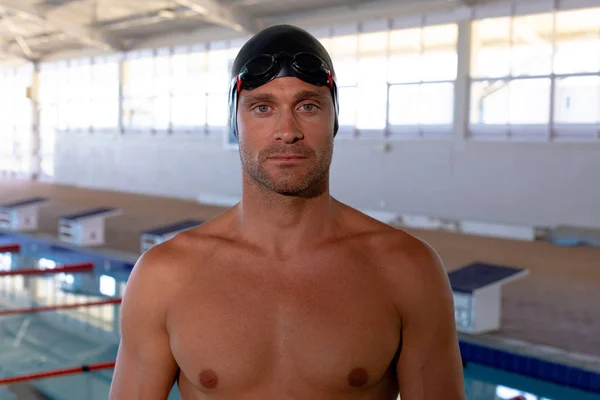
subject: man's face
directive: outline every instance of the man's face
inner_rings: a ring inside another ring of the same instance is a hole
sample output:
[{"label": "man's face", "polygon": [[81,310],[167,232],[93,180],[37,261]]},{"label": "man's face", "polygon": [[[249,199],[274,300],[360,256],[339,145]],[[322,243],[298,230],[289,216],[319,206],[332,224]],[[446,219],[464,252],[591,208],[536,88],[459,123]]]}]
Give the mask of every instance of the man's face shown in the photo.
[{"label": "man's face", "polygon": [[250,91],[244,90],[240,93],[237,116],[241,162],[246,173],[258,183],[269,190],[285,195],[309,196],[324,188],[327,184],[333,149],[334,107],[329,88],[315,86],[293,77],[277,78],[262,86]]}]

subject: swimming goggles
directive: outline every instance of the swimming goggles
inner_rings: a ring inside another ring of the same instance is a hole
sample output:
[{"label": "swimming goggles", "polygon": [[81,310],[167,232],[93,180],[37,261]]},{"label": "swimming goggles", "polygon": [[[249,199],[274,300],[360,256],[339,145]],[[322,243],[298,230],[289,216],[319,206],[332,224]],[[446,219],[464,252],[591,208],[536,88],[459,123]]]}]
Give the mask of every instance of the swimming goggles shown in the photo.
[{"label": "swimming goggles", "polygon": [[315,54],[303,52],[292,54],[285,52],[280,52],[274,55],[262,54],[254,57],[247,62],[242,68],[240,72],[231,82],[232,90],[235,88],[238,95],[242,89],[251,90],[261,86],[267,83],[278,76],[294,76],[308,83],[319,86],[327,86],[331,89],[334,89],[335,82],[331,71],[323,60]]}]

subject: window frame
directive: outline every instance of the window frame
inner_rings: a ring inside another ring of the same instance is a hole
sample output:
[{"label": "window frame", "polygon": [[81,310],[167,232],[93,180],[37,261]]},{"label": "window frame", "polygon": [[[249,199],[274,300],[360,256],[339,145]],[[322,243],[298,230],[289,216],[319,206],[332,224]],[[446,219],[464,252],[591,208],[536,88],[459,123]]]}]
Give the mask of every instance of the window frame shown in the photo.
[{"label": "window frame", "polygon": [[[469,21],[471,25],[471,31],[479,21],[489,18],[510,18],[511,24],[510,45],[512,49],[512,35],[514,24],[514,18],[552,13],[552,52],[549,63],[551,69],[549,74],[516,76],[512,76],[512,70],[508,75],[500,76],[475,76],[469,70],[468,79],[469,103],[467,107],[468,114],[467,129],[467,138],[478,140],[503,140],[538,141],[597,141],[600,137],[600,110],[597,123],[565,123],[557,121],[556,110],[557,82],[565,78],[589,76],[600,77],[600,69],[596,72],[555,73],[557,38],[557,20],[560,13],[589,8],[600,9],[597,4],[585,0],[577,5],[570,4],[566,8],[564,2],[555,7],[547,2],[534,4],[513,4],[478,6],[474,8],[473,18]],[[548,104],[548,122],[540,124],[511,124],[509,120],[504,124],[473,123],[472,93],[475,84],[482,81],[499,80],[510,82],[528,79],[550,79],[550,86]],[[469,39],[469,47],[471,51],[475,48],[473,35]],[[471,53],[468,65],[472,66],[475,54]],[[600,35],[598,41],[598,55],[600,61]],[[600,89],[597,102],[600,108]]]}]

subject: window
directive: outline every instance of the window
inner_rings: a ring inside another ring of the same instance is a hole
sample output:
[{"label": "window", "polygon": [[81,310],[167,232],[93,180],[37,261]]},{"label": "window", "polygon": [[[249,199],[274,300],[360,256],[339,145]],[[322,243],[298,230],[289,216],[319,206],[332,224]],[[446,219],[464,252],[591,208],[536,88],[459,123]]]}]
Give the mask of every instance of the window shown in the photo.
[{"label": "window", "polygon": [[340,36],[331,38],[331,45],[330,56],[332,59],[336,73],[337,83],[340,87],[356,85],[358,43],[358,36],[355,34]]},{"label": "window", "polygon": [[154,127],[153,106],[153,102],[152,98],[132,96],[132,97],[124,99],[123,104],[124,111],[123,116],[123,123],[125,128],[129,128],[135,130],[150,130]]},{"label": "window", "polygon": [[491,125],[496,124],[507,124],[509,120],[509,114],[508,110],[509,104],[509,98],[508,81],[499,79],[497,80],[490,80],[477,82],[472,85],[471,90],[471,113],[470,111],[471,124],[487,124]]},{"label": "window", "polygon": [[557,78],[554,108],[554,115],[555,121],[559,124],[596,124],[600,125],[600,76],[573,76],[571,77]]},{"label": "window", "polygon": [[168,97],[170,94],[172,84],[171,61],[171,56],[167,53],[162,53],[164,54],[157,55],[154,59],[155,68],[154,69],[153,84],[154,88],[153,93],[156,97]]},{"label": "window", "polygon": [[231,64],[241,46],[241,42],[231,46],[226,42],[214,42],[209,44],[208,50],[203,46],[195,48],[190,52],[182,52],[173,56],[173,77],[174,81],[171,108],[172,127],[175,131],[206,130],[222,130],[227,125],[228,115],[228,93],[230,70]]},{"label": "window", "polygon": [[184,46],[173,49],[161,49],[130,54],[124,69],[124,103],[123,116],[125,128],[136,131],[163,131],[176,132],[203,131],[214,129],[221,131],[227,124],[228,112],[228,92],[230,68],[232,62],[243,43],[236,41],[232,43],[223,41],[190,47]]},{"label": "window", "polygon": [[554,19],[552,14],[541,14],[535,15],[516,17],[512,21],[512,39],[510,57],[511,74],[513,77],[549,75],[552,70],[552,59],[553,45],[552,41],[553,31],[553,21]]},{"label": "window", "polygon": [[547,124],[549,120],[550,100],[550,78],[537,78],[535,79],[500,80],[478,82],[472,86],[471,113],[471,124],[525,125]]},{"label": "window", "polygon": [[420,82],[422,77],[421,72],[421,28],[413,28],[415,29],[397,30],[390,31],[389,37],[389,52],[388,81],[393,84],[396,83],[403,83]]},{"label": "window", "polygon": [[56,132],[83,132],[109,130],[117,129],[119,121],[119,60],[115,57],[95,57],[41,64],[40,69],[40,81],[39,94],[40,102],[41,136],[43,151],[42,162],[44,173],[52,175],[51,170],[53,151],[50,152]]},{"label": "window", "polygon": [[471,89],[471,126],[484,125],[526,125],[547,124],[549,119],[550,87],[550,79],[525,78],[529,76],[542,76],[550,74],[552,66],[552,55],[553,15],[543,14],[511,18],[507,17],[482,20],[473,22],[471,74],[475,79]]},{"label": "window", "polygon": [[13,157],[15,134],[15,122],[13,118],[14,112],[14,103],[12,97],[15,93],[15,87],[13,73],[7,70],[8,71],[0,71],[0,87],[4,88],[0,92],[0,109],[3,110],[3,116],[0,120],[0,141],[2,145],[0,152],[1,158],[6,159]]},{"label": "window", "polygon": [[386,133],[404,136],[407,130],[422,134],[442,131],[451,132],[454,112],[454,84],[457,76],[458,56],[457,51],[458,27],[455,23],[403,29],[384,29],[385,24],[375,24],[368,25],[374,31],[358,32],[351,26],[334,27],[332,37],[318,37],[331,56],[336,73],[338,87],[340,132],[356,131],[359,136]]},{"label": "window", "polygon": [[177,53],[172,56],[172,60],[171,64],[172,68],[172,87],[173,93],[185,92],[189,84],[191,83],[189,79],[190,75],[190,70],[191,54],[186,52],[184,53]]},{"label": "window", "polygon": [[227,49],[224,44],[219,43],[209,50],[206,59],[207,64],[203,75],[203,87],[207,93],[227,92],[227,88],[229,81],[229,75],[228,71],[229,61],[229,54]]},{"label": "window", "polygon": [[203,48],[194,50],[189,55],[188,84],[188,92],[197,93],[206,93],[207,81],[206,71],[208,66],[207,52]]},{"label": "window", "polygon": [[422,28],[422,63],[421,68],[422,72],[421,81],[452,81],[456,79],[457,73],[457,63],[458,57],[456,48],[458,37],[458,26],[453,24],[451,25],[445,25],[433,26]]},{"label": "window", "polygon": [[600,129],[600,8],[561,12],[556,15],[554,66],[555,77],[554,115],[555,129],[557,136],[592,135]]},{"label": "window", "polygon": [[54,159],[55,149],[56,131],[58,127],[58,105],[43,103],[40,109],[40,144],[41,166],[42,173],[46,176],[54,176]]},{"label": "window", "polygon": [[172,102],[172,119],[174,129],[183,128],[191,129],[194,128],[203,127],[206,123],[206,96],[204,93],[184,94],[175,93]]},{"label": "window", "polygon": [[204,128],[206,121],[206,94],[202,87],[204,74],[206,67],[206,52],[197,50],[190,52],[184,52],[172,55],[172,80],[173,84],[172,89],[171,121],[173,130],[188,130]]},{"label": "window", "polygon": [[227,124],[228,114],[228,110],[227,106],[228,102],[228,95],[226,91],[214,91],[216,92],[208,93],[206,98],[207,106],[207,125],[214,127],[220,127],[224,128]]},{"label": "window", "polygon": [[583,134],[589,137],[595,137],[600,118],[600,8],[486,19],[473,22],[472,37],[470,127],[471,134],[518,134],[524,132],[545,138],[550,128],[555,136],[575,134]]},{"label": "window", "polygon": [[125,73],[123,85],[124,89],[123,110],[123,124],[125,129],[130,130],[150,130],[154,128],[154,99],[156,82],[154,81],[155,73],[154,57],[149,54],[139,54],[136,59],[134,54],[131,59],[125,62]]},{"label": "window", "polygon": [[430,83],[428,84],[412,84],[392,86],[390,89],[389,104],[390,112],[389,120],[391,125],[409,126],[428,125],[434,125],[451,126],[453,119],[454,87],[453,83]]},{"label": "window", "polygon": [[171,119],[171,93],[172,83],[171,60],[171,56],[167,50],[161,49],[154,59],[154,74],[153,78],[154,82],[152,96],[152,104],[153,124],[152,129],[160,131],[166,131],[170,129]]},{"label": "window", "polygon": [[389,115],[388,119],[391,133],[399,133],[403,135],[409,132],[419,135],[443,131],[449,134],[452,129],[454,110],[454,83],[457,76],[458,56],[456,47],[458,38],[458,27],[454,24],[439,25],[390,31],[389,36],[389,62],[387,75],[390,86],[389,91]]},{"label": "window", "polygon": [[91,128],[93,111],[91,102],[92,94],[91,90],[92,86],[92,71],[90,59],[72,61],[64,77],[64,82],[66,86],[61,90],[64,94],[65,103],[61,107],[65,112],[61,113],[66,117],[66,128],[70,131],[87,131]]},{"label": "window", "polygon": [[339,114],[338,119],[340,127],[351,127],[355,126],[356,122],[356,111],[357,107],[356,98],[356,87],[341,87],[338,92],[339,110]]},{"label": "window", "polygon": [[357,82],[357,97],[356,128],[360,130],[382,130],[386,128],[387,112],[387,82],[385,73],[387,69],[387,44],[388,32],[362,33],[358,38],[358,61],[356,67],[356,71],[354,75]]},{"label": "window", "polygon": [[104,131],[106,130],[113,131],[117,129],[119,125],[119,87],[120,65],[118,59],[114,58],[99,58],[95,59],[91,69],[91,102],[92,112],[90,124],[94,132]]},{"label": "window", "polygon": [[33,71],[32,65],[28,64],[22,67],[0,70],[0,144],[0,171],[19,172],[28,172],[30,168],[29,162],[31,157],[32,139],[31,125],[32,121],[32,108],[31,101],[27,96],[28,89],[31,85],[31,79]]},{"label": "window", "polygon": [[41,173],[45,176],[50,177],[54,176],[55,146],[57,132],[60,126],[60,107],[62,103],[59,100],[62,83],[59,79],[63,77],[57,69],[57,64],[42,64],[40,67],[40,82],[39,91],[40,113],[40,141]]},{"label": "window", "polygon": [[389,101],[389,120],[391,125],[418,125],[420,121],[421,109],[421,84],[412,84],[408,85],[391,86],[390,90]]},{"label": "window", "polygon": [[509,96],[509,116],[511,124],[547,124],[549,120],[550,98],[550,78],[541,78],[539,79],[513,80],[508,84]]},{"label": "window", "polygon": [[125,65],[126,71],[124,82],[124,95],[127,97],[151,97],[153,93],[154,73],[154,60],[152,56],[147,56],[147,55],[140,58],[128,60]]},{"label": "window", "polygon": [[600,8],[559,12],[556,16],[556,33],[554,61],[554,73],[559,74],[582,73],[596,73],[600,72]]},{"label": "window", "polygon": [[219,127],[223,128],[227,125],[228,107],[229,66],[230,58],[229,51],[224,43],[219,42],[211,44],[211,48],[208,52],[206,69],[204,70],[203,79],[204,83],[203,88],[207,95],[206,101],[207,107],[207,124],[211,127]]},{"label": "window", "polygon": [[322,39],[329,53],[333,63],[336,75],[336,81],[338,88],[339,114],[340,135],[354,130],[357,122],[357,112],[359,105],[357,101],[357,94],[358,44],[358,35],[355,33],[337,35],[327,39]]}]

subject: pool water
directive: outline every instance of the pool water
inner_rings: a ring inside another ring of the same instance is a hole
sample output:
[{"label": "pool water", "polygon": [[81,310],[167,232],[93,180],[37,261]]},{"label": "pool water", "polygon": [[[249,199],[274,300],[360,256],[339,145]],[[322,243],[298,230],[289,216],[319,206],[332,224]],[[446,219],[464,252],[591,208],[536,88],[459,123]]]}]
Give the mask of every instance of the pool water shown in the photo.
[{"label": "pool water", "polygon": [[600,400],[600,395],[582,391],[567,387],[561,386],[531,378],[484,366],[473,363],[468,363],[464,370],[465,386],[468,400],[508,400],[520,395],[529,400]]}]

